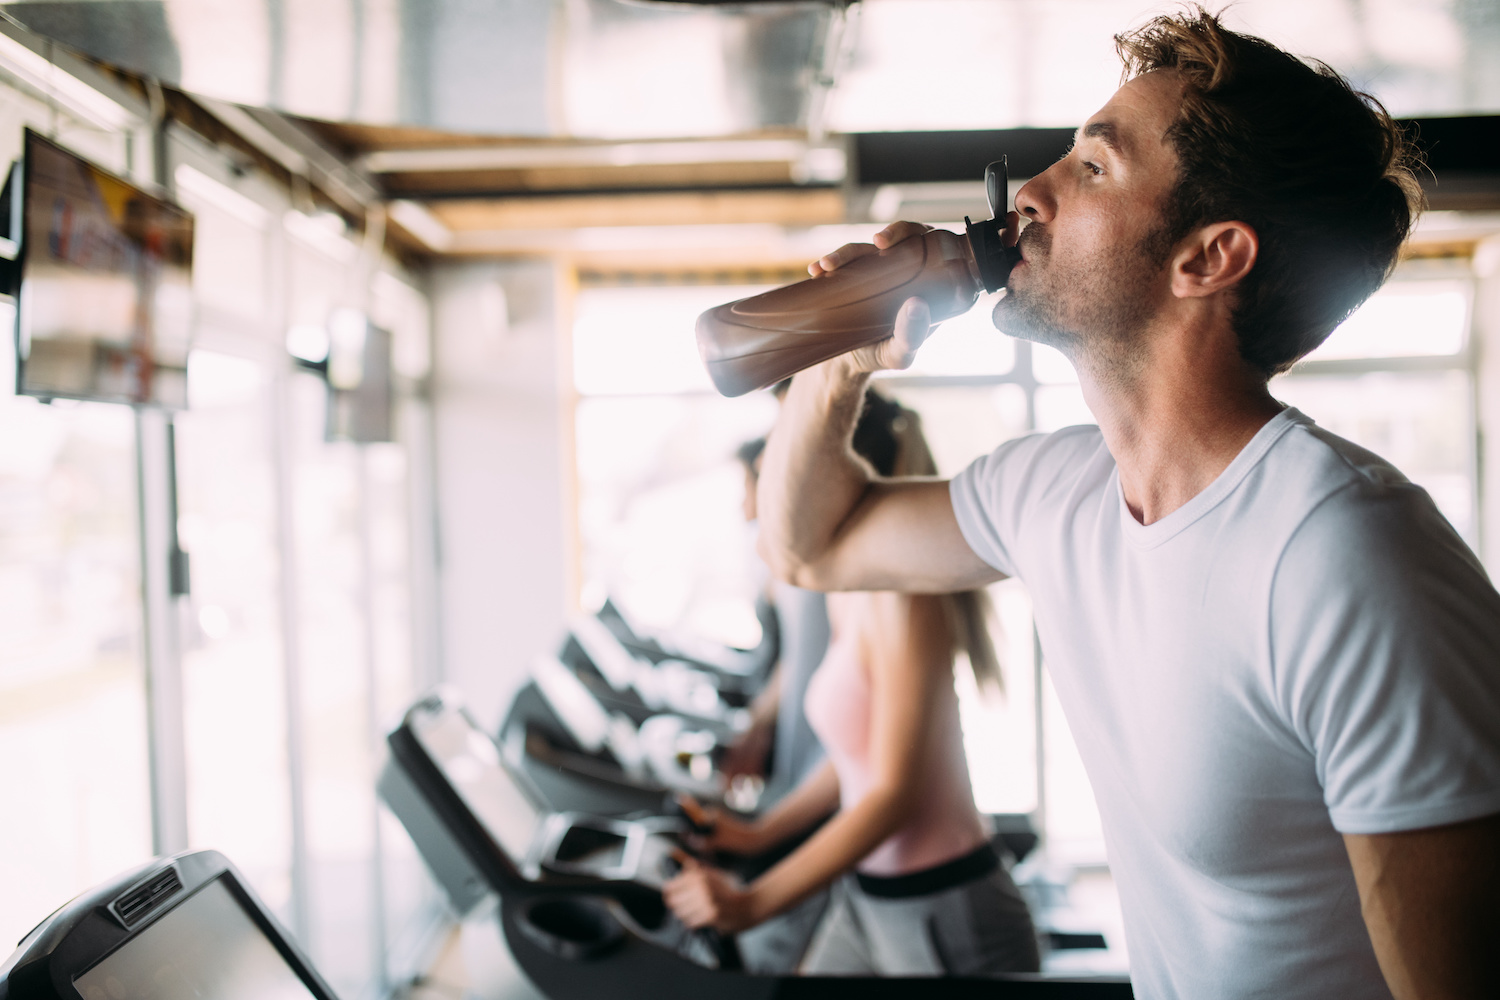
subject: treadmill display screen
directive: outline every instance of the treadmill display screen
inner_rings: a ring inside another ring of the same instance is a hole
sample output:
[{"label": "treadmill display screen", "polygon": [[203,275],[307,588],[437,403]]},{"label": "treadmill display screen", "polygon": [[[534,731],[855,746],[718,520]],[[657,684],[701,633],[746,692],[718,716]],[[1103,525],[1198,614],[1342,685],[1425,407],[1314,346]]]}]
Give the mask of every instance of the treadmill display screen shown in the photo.
[{"label": "treadmill display screen", "polygon": [[75,980],[74,985],[85,1000],[316,1000],[311,991],[220,879],[215,879]]},{"label": "treadmill display screen", "polygon": [[494,742],[471,724],[463,713],[450,710],[435,714],[421,713],[414,722],[413,729],[430,758],[434,761],[474,815],[481,821],[515,867],[519,868],[528,855],[541,815],[505,769]]}]

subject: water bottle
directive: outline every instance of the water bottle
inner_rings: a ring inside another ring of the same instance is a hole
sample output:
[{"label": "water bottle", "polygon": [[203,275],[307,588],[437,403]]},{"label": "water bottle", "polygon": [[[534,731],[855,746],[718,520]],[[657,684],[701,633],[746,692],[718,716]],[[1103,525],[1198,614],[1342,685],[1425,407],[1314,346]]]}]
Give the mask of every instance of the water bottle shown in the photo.
[{"label": "water bottle", "polygon": [[934,323],[962,314],[973,306],[981,292],[1003,288],[1020,254],[1014,247],[1005,247],[1001,238],[1007,182],[1005,158],[986,167],[986,190],[991,220],[974,224],[965,216],[966,232],[964,236],[936,229],[838,267],[835,271],[712,308],[697,318],[696,330],[700,353],[716,389],[732,398],[770,385],[825,360],[891,337],[897,311],[908,298],[920,297],[928,304]]}]

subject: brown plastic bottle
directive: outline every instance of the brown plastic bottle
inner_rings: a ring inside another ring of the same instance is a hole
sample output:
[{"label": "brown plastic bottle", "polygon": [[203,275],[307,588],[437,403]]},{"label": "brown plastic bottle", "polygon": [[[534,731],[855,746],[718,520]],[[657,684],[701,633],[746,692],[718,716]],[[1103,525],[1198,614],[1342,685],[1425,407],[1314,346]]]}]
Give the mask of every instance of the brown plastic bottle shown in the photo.
[{"label": "brown plastic bottle", "polygon": [[700,315],[696,327],[700,353],[716,388],[725,396],[737,396],[769,385],[830,358],[890,337],[899,307],[912,296],[926,300],[934,323],[970,310],[981,292],[1002,288],[1020,253],[1004,246],[999,234],[1004,221],[1005,165],[1003,158],[985,169],[992,220],[975,224],[966,219],[966,236],[936,229],[845,265],[830,273],[716,307]]}]

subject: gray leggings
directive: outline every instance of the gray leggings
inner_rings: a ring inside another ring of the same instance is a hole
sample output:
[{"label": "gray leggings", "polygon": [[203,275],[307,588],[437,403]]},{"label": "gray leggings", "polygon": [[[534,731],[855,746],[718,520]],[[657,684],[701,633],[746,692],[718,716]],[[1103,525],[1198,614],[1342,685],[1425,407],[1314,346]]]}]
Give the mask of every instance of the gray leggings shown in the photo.
[{"label": "gray leggings", "polygon": [[800,971],[805,975],[980,976],[1011,972],[1037,972],[1040,966],[1039,949],[1029,910],[1006,870],[999,867],[987,875],[946,890],[927,895],[894,899],[872,896],[862,890],[853,874],[846,875],[832,887],[829,907],[815,933]]}]

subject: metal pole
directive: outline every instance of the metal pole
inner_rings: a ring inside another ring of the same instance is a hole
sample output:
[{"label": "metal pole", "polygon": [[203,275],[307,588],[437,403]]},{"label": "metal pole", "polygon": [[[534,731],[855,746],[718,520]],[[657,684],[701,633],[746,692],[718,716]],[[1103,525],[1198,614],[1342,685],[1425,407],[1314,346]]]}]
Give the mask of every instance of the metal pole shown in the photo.
[{"label": "metal pole", "polygon": [[188,847],[186,751],[182,674],[178,637],[178,608],[173,589],[173,553],[176,547],[173,513],[170,417],[157,409],[137,408],[135,412],[136,456],[146,694],[154,852],[159,855],[178,852]]},{"label": "metal pole", "polygon": [[288,375],[285,369],[273,372],[271,392],[271,412],[278,554],[280,566],[279,607],[281,621],[290,844],[290,894],[288,918],[293,932],[306,948],[311,946],[310,892],[306,806],[304,719],[302,708],[302,681],[299,639],[300,633],[293,485],[294,470]]},{"label": "metal pole", "polygon": [[[377,641],[375,625],[374,577],[376,572],[373,547],[369,466],[366,446],[355,445],[357,477],[357,512],[359,539],[360,584],[358,597],[361,611],[365,657],[367,748],[372,764],[378,757],[382,733],[379,703]],[[372,827],[371,896],[372,971],[379,995],[385,995],[389,988],[387,960],[386,907],[379,799],[372,794],[370,820]],[[372,765],[370,779],[372,789],[376,775]]]}]

